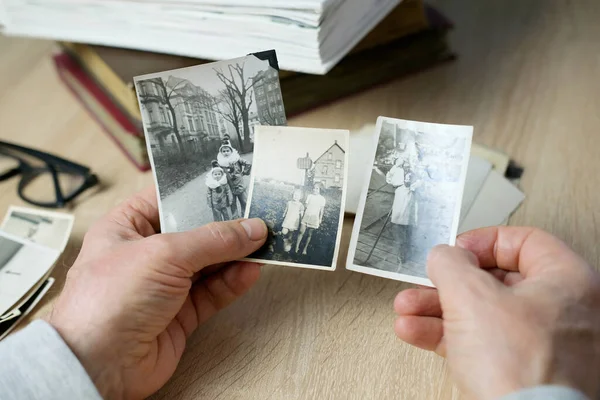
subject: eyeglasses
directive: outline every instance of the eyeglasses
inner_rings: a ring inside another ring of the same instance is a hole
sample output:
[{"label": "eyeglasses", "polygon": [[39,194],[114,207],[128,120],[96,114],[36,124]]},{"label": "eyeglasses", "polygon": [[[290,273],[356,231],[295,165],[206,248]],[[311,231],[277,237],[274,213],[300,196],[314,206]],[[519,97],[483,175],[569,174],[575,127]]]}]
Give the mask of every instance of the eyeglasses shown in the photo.
[{"label": "eyeglasses", "polygon": [[49,208],[61,208],[88,189],[93,187],[99,183],[97,176],[87,167],[48,153],[2,141],[0,141],[0,182],[7,180],[14,176],[21,175],[21,179],[18,185],[18,193],[20,198],[29,203],[37,206]]}]

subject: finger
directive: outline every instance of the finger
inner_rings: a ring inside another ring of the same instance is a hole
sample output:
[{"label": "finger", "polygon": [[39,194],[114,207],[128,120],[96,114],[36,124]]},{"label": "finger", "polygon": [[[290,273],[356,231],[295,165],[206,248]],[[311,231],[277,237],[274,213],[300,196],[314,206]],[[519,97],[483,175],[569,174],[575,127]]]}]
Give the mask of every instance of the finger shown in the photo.
[{"label": "finger", "polygon": [[464,248],[475,254],[483,267],[495,267],[510,271],[519,272],[526,277],[538,274],[543,270],[547,271],[551,268],[571,268],[582,263],[580,258],[562,241],[546,232],[536,228],[522,227],[509,227],[501,226],[474,230],[460,235],[457,239],[457,246]]},{"label": "finger", "polygon": [[497,268],[491,268],[486,270],[499,281],[508,286],[512,286],[522,281],[524,278],[519,272],[509,271],[503,269]]},{"label": "finger", "polygon": [[394,329],[397,337],[407,343],[425,350],[433,351],[437,351],[442,340],[443,334],[443,323],[442,319],[433,317],[401,316],[396,319]]},{"label": "finger", "polygon": [[432,249],[428,257],[427,264],[427,272],[430,279],[437,289],[443,309],[446,304],[459,306],[465,302],[478,301],[482,298],[492,293],[500,287],[499,282],[491,275],[480,268],[476,256],[472,253],[464,249],[443,245],[439,245]]},{"label": "finger", "polygon": [[194,274],[191,279],[193,284],[194,283],[200,279],[207,278],[205,277],[209,276],[214,273],[226,266],[230,264],[226,262],[222,262],[224,263],[220,263],[205,267],[199,271],[195,273]]},{"label": "finger", "polygon": [[194,305],[196,312],[198,324],[205,322],[217,312],[230,304],[252,287],[258,279],[260,275],[260,264],[245,262],[238,262],[224,268],[202,280],[198,281],[193,287],[190,294],[191,301]]},{"label": "finger", "polygon": [[240,259],[259,249],[265,242],[267,235],[267,229],[263,221],[259,219],[250,219],[211,223],[202,227],[187,232],[163,234],[151,237],[147,244],[150,250],[157,253],[163,259],[193,274],[207,266]]},{"label": "finger", "polygon": [[107,220],[117,225],[119,229],[119,233],[123,239],[128,240],[137,239],[153,235],[160,231],[160,225],[156,188],[152,185],[121,203],[106,216]]},{"label": "finger", "polygon": [[394,309],[396,313],[401,316],[421,316],[442,317],[442,311],[437,290],[430,288],[424,289],[408,289],[401,292],[396,296],[394,303]]}]

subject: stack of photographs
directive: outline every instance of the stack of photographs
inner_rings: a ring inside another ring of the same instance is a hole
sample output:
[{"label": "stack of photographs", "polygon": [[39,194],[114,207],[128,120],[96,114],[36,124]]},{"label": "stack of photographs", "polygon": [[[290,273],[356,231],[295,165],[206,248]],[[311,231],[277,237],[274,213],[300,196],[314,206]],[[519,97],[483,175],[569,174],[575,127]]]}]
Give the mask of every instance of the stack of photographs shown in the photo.
[{"label": "stack of photographs", "polygon": [[41,211],[33,209],[18,207],[10,207],[0,227],[0,340],[4,337],[29,313],[48,291],[55,281],[49,276],[57,260],[67,244],[72,228],[74,220],[73,216],[69,214]]},{"label": "stack of photographs", "polygon": [[281,97],[275,52],[269,51],[237,59],[136,77],[135,81],[150,158],[157,187],[162,232],[178,232],[193,229],[212,222],[255,217],[263,219],[269,228],[269,238],[265,246],[246,259],[265,263],[328,270],[336,269],[346,199],[349,158],[369,159],[369,166],[363,171],[353,171],[354,181],[365,177],[364,189],[359,197],[355,195],[349,201],[350,207],[358,211],[349,251],[348,269],[374,275],[428,285],[425,267],[427,252],[437,244],[453,244],[457,233],[472,136],[473,127],[409,121],[379,117],[374,142],[366,134],[355,154],[350,154],[349,131],[285,127],[285,111]]}]

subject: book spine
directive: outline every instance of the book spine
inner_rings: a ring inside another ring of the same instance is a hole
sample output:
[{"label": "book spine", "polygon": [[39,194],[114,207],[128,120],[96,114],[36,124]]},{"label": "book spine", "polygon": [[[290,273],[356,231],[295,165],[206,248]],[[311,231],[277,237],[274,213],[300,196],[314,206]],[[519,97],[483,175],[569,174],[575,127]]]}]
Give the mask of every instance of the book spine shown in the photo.
[{"label": "book spine", "polygon": [[[126,156],[139,170],[143,172],[150,169],[150,164],[148,160],[143,141],[139,134],[130,131],[133,127],[126,118],[121,115],[91,79],[86,76],[68,54],[63,53],[54,56],[54,62],[59,76],[65,85],[103,129]],[[126,135],[130,135],[131,139],[139,141],[140,155],[134,155],[122,142],[118,137],[119,135],[115,133],[97,112],[73,85],[71,79],[76,80],[94,99],[98,103],[97,106],[102,107],[107,114],[114,119],[114,122],[120,126]]]}]

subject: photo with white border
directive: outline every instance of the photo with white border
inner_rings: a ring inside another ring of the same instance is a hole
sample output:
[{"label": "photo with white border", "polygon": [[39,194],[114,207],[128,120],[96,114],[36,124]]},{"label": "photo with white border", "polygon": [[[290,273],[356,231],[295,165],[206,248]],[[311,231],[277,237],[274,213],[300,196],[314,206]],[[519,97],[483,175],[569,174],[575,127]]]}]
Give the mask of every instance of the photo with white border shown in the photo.
[{"label": "photo with white border", "polygon": [[11,310],[20,299],[24,296],[43,278],[51,271],[60,254],[59,251],[18,237],[4,232],[0,230],[0,315],[4,315],[7,311]]},{"label": "photo with white border", "polygon": [[66,246],[70,236],[74,221],[74,216],[70,214],[46,211],[23,207],[14,206],[10,206],[0,227],[5,232],[62,252]]},{"label": "photo with white border", "polygon": [[157,190],[161,228],[162,233],[187,231],[215,221],[233,220],[243,216],[247,201],[249,178],[252,168],[254,145],[254,130],[257,125],[286,125],[287,121],[279,81],[279,71],[271,66],[269,60],[263,60],[252,54],[244,57],[134,77],[141,113],[147,148]]},{"label": "photo with white border", "polygon": [[376,132],[377,147],[374,152],[370,167],[371,173],[363,188],[353,228],[347,261],[347,269],[372,275],[429,286],[433,286],[426,273],[426,261],[429,251],[438,244],[454,245],[458,229],[462,198],[469,159],[473,128],[469,126],[447,125],[379,117],[377,121]]},{"label": "photo with white border", "polygon": [[342,231],[347,183],[349,131],[343,130],[288,127],[258,126],[256,130],[256,155],[251,180],[249,200],[245,218],[261,218],[267,225],[270,234],[265,245],[245,260],[269,264],[328,270],[335,270],[337,261]]}]

